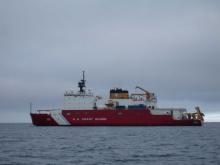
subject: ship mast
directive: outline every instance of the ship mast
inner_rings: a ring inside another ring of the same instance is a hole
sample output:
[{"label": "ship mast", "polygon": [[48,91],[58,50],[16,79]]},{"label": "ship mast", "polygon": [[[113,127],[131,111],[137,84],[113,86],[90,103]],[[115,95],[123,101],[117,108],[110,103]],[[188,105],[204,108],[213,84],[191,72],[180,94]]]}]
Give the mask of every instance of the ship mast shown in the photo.
[{"label": "ship mast", "polygon": [[78,82],[78,86],[80,89],[79,93],[80,92],[81,93],[85,93],[85,89],[84,88],[86,87],[85,82],[86,82],[85,77],[85,71],[83,71],[83,79]]}]

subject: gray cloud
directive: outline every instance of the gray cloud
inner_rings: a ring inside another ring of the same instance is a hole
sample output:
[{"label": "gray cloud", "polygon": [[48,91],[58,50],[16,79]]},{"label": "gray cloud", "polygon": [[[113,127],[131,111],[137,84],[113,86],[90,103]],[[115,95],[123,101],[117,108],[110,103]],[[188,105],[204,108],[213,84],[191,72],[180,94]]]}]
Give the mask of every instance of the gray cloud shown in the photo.
[{"label": "gray cloud", "polygon": [[220,97],[220,78],[219,74],[220,66],[220,5],[218,1],[142,1],[135,2],[131,1],[32,1],[22,0],[24,1],[0,1],[0,100],[0,111],[7,110],[24,109],[29,100],[33,100],[41,104],[59,104],[64,90],[76,85],[82,70],[86,70],[89,87],[102,94],[107,94],[108,89],[116,85],[131,89],[138,84],[155,91],[161,100],[188,100],[210,105],[219,103]]}]

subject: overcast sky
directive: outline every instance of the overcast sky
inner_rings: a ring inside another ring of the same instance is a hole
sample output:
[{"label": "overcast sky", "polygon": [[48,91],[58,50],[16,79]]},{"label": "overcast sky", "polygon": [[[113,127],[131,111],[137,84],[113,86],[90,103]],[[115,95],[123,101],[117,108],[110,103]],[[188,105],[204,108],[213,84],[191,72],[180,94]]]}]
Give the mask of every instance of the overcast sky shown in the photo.
[{"label": "overcast sky", "polygon": [[81,71],[86,70],[87,86],[93,90],[96,94],[107,95],[110,88],[118,86],[133,91],[135,86],[139,85],[156,93],[158,97],[158,105],[163,106],[176,106],[185,107],[191,110],[198,104],[206,114],[209,121],[220,121],[220,1],[208,0],[210,1],[194,0],[179,1],[175,0],[160,1],[134,0],[80,0],[76,1],[68,0],[61,1],[51,0],[42,1],[24,0],[0,0],[0,122],[30,122],[28,105],[31,100],[34,104],[34,108],[53,107],[61,106],[64,90],[77,87],[77,82],[81,77]]}]

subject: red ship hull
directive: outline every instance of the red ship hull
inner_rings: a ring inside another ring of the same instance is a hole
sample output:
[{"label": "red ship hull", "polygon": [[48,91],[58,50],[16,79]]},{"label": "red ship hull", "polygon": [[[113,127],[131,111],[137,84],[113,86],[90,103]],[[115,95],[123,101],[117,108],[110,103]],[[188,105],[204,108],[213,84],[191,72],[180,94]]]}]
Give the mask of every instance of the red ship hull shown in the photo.
[{"label": "red ship hull", "polygon": [[47,114],[31,114],[32,122],[34,125],[39,126],[58,126],[57,122],[49,115]]},{"label": "red ship hull", "polygon": [[[139,109],[129,110],[108,110],[104,109],[106,110],[62,110],[61,114],[68,124],[63,124],[63,125],[78,126],[200,126],[202,125],[202,121],[197,119],[187,119],[175,120],[172,115],[167,114],[163,115],[154,115],[150,113],[150,110],[146,109],[142,110],[144,109],[137,110]],[[31,116],[33,124],[37,126],[57,126],[62,125],[58,122],[49,114],[33,114],[32,112]]]}]

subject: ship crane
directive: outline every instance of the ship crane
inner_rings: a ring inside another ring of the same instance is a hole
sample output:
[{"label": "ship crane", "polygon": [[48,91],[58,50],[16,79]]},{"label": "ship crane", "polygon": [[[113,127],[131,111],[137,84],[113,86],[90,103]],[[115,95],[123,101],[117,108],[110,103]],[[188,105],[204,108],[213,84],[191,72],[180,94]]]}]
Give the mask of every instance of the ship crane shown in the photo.
[{"label": "ship crane", "polygon": [[196,113],[198,117],[199,120],[204,121],[204,117],[203,119],[204,115],[205,117],[204,113],[202,113],[198,105],[197,107],[196,105],[195,110],[196,108]]},{"label": "ship crane", "polygon": [[136,89],[140,89],[140,90],[144,91],[145,95],[146,95],[146,99],[151,101],[156,100],[156,98],[154,94],[155,93],[152,93],[146,90],[139,86],[136,86]]},{"label": "ship crane", "polygon": [[187,114],[189,119],[193,118],[194,119],[198,119],[202,121],[204,121],[204,115],[205,117],[204,112],[203,114],[198,106],[196,107],[195,108],[196,112],[192,113],[185,113]]}]

